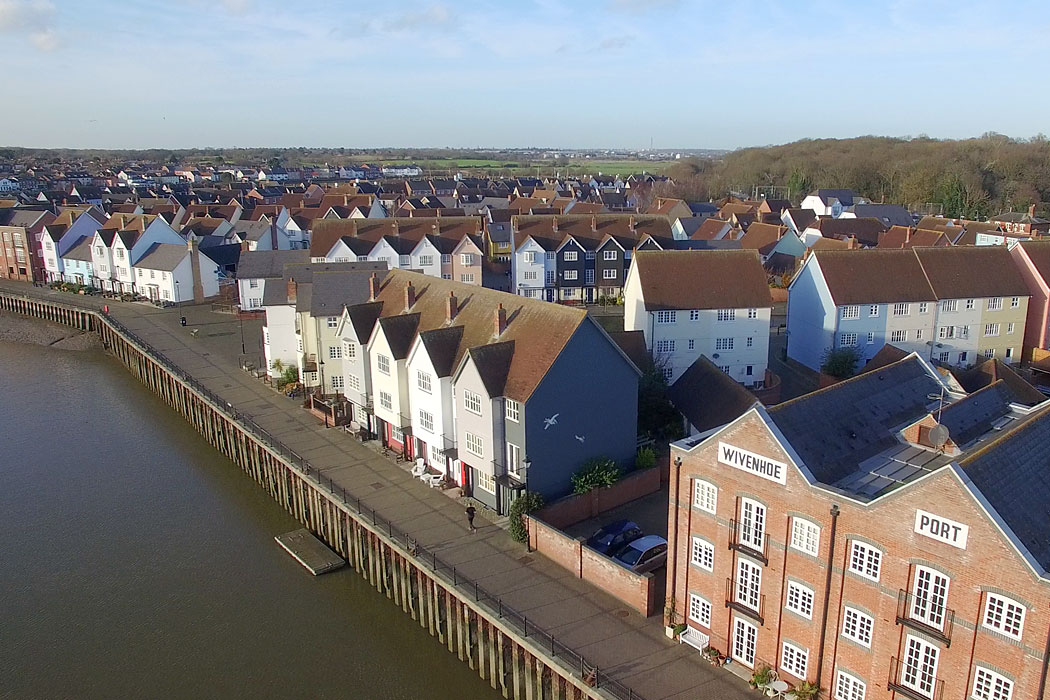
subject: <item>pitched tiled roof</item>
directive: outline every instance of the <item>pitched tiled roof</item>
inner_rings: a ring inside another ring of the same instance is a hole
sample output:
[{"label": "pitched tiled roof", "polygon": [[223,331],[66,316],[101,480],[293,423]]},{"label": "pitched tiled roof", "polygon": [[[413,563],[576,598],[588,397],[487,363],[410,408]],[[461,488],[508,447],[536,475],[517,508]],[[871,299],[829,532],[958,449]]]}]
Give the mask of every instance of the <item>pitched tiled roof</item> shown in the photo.
[{"label": "pitched tiled roof", "polygon": [[686,251],[640,251],[635,256],[633,274],[638,274],[646,310],[681,309],[762,308],[772,306],[767,279],[757,252],[752,250],[692,250]]},{"label": "pitched tiled roof", "polygon": [[959,383],[966,391],[973,392],[1001,380],[1010,390],[1013,402],[1029,406],[1033,406],[1047,400],[1046,396],[1022,377],[1008,365],[997,359],[991,358],[986,358],[981,362],[968,370],[953,369],[952,372]]},{"label": "pitched tiled roof", "polygon": [[821,231],[822,236],[843,238],[852,236],[864,244],[870,246],[876,246],[882,233],[888,229],[879,219],[869,218],[842,218],[836,219],[828,217],[824,217],[816,220],[811,226]]},{"label": "pitched tiled roof", "polygon": [[758,401],[755,396],[719,368],[704,355],[700,355],[697,359],[668,389],[668,397],[677,410],[699,431],[703,432],[726,424],[734,420],[751,408]]},{"label": "pitched tiled roof", "polygon": [[1036,270],[1044,281],[1050,282],[1050,240],[1035,240],[1031,241],[1024,241],[1018,244],[1031,261]]},{"label": "pitched tiled roof", "polygon": [[786,226],[755,222],[750,225],[744,235],[739,239],[741,248],[756,250],[763,255],[768,255],[776,245],[787,230]]},{"label": "pitched tiled roof", "polygon": [[816,212],[811,209],[793,208],[788,210],[792,220],[800,233],[811,225],[817,218]]},{"label": "pitched tiled roof", "polygon": [[913,250],[893,250],[870,249],[845,251],[819,250],[813,253],[836,305],[874,304],[881,303],[936,301],[936,296]]},{"label": "pitched tiled roof", "polygon": [[1029,290],[1006,247],[999,246],[918,248],[914,250],[938,299],[977,298],[1007,296],[1030,296]]}]

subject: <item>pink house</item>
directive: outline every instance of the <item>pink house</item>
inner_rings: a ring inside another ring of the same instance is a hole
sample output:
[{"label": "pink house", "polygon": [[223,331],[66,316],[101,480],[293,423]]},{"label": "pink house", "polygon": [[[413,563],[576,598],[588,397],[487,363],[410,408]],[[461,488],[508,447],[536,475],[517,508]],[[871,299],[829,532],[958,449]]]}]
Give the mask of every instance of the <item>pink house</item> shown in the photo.
[{"label": "pink house", "polygon": [[1050,240],[1034,240],[1017,243],[1010,251],[1031,293],[1026,320],[1024,339],[1024,356],[1028,357],[1033,348],[1046,350],[1050,348],[1050,331],[1047,326],[1050,321]]}]

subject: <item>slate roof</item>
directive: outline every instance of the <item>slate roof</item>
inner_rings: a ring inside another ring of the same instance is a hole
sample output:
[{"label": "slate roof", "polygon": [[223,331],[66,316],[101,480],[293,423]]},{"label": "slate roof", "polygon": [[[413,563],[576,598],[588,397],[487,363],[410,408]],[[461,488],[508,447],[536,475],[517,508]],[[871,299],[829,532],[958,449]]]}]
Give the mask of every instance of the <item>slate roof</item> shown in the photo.
[{"label": "slate roof", "polygon": [[648,350],[645,343],[644,331],[618,331],[608,332],[609,337],[615,342],[629,359],[634,363],[637,368],[642,369],[646,368],[652,361]]},{"label": "slate roof", "polygon": [[505,393],[506,384],[515,352],[515,341],[505,341],[469,348],[468,353],[479,373],[481,379],[489,396],[501,396]]},{"label": "slate roof", "polygon": [[[840,305],[933,301],[937,298],[913,250],[883,249],[861,250],[816,250],[812,253],[822,272],[835,304]],[[888,278],[888,271],[892,271],[892,284]]]},{"label": "slate roof", "polygon": [[750,308],[766,308],[772,306],[767,278],[757,252],[752,250],[705,250],[701,251],[638,251],[633,260],[634,273],[638,275],[646,310]]},{"label": "slate roof", "polygon": [[878,244],[880,236],[887,230],[887,226],[877,219],[871,218],[837,218],[823,217],[818,219],[810,226],[820,231],[823,236],[843,238],[852,236],[865,245],[874,246]]},{"label": "slate roof", "polygon": [[1050,493],[1050,428],[1050,409],[1043,409],[1027,420],[959,460],[962,470],[1044,571],[1050,570],[1050,509],[1047,504]]},{"label": "slate roof", "polygon": [[818,189],[810,194],[819,197],[824,204],[830,204],[832,199],[836,199],[845,207],[853,206],[855,196],[853,191],[849,189]]},{"label": "slate roof", "polygon": [[948,428],[950,438],[957,446],[964,448],[975,439],[991,430],[995,421],[1010,413],[1010,404],[1013,394],[1003,381],[997,381],[943,408],[938,417],[938,422]]},{"label": "slate roof", "polygon": [[899,443],[894,436],[893,429],[927,415],[928,394],[941,392],[942,384],[915,355],[881,368],[774,406],[768,410],[769,415],[791,445],[820,482],[832,484],[856,472],[861,462]]},{"label": "slate roof", "polygon": [[413,340],[419,327],[420,313],[405,313],[405,314],[382,317],[378,318],[378,324],[383,331],[394,359],[401,360],[407,357],[412,345]]},{"label": "slate roof", "polygon": [[39,210],[27,209],[12,207],[0,209],[0,226],[29,228],[35,225],[47,212]]},{"label": "slate roof", "polygon": [[296,263],[304,264],[310,261],[309,250],[266,250],[260,251],[244,251],[239,258],[237,277],[243,279],[266,279],[282,277],[285,265]]},{"label": "slate roof", "polygon": [[[287,283],[294,278],[298,286],[297,293],[297,310],[309,310],[309,300],[312,296],[312,281],[315,274],[330,271],[362,271],[366,273],[366,280],[373,272],[382,277],[387,273],[386,262],[364,262],[336,263],[332,262],[308,263],[285,263],[280,282],[267,283],[264,287],[263,306],[287,305]],[[364,297],[348,303],[359,303],[368,299],[367,288]],[[338,310],[334,315],[340,315]],[[326,298],[321,301],[329,302]]]},{"label": "slate roof", "polygon": [[1030,296],[1027,286],[1006,247],[1002,246],[915,248],[914,250],[937,297],[943,299],[977,298],[1007,296]]},{"label": "slate roof", "polygon": [[868,217],[877,219],[887,226],[902,226],[909,227],[914,223],[909,211],[902,206],[894,204],[855,204],[854,212],[858,218]]},{"label": "slate roof", "polygon": [[172,271],[185,259],[189,252],[185,245],[161,243],[153,243],[133,266],[139,268],[167,271]]},{"label": "slate roof", "polygon": [[758,401],[755,396],[719,368],[704,355],[700,355],[697,359],[668,389],[668,397],[677,410],[701,433],[733,421],[752,407]]},{"label": "slate roof", "polygon": [[792,208],[787,210],[793,222],[800,233],[810,226],[813,222],[817,220],[817,215],[815,211],[807,208]]},{"label": "slate roof", "polygon": [[464,326],[450,326],[423,331],[419,334],[419,338],[426,350],[436,374],[440,378],[450,377],[456,368],[455,362],[464,331]]},{"label": "slate roof", "polygon": [[369,279],[373,273],[382,276],[382,271],[378,272],[368,268],[332,270],[315,271],[308,282],[299,283],[297,311],[308,311],[313,317],[340,316],[344,306],[360,303],[368,300],[370,293]]},{"label": "slate roof", "polygon": [[1033,406],[1047,400],[1046,396],[1023,378],[1008,365],[995,358],[984,358],[981,362],[972,368],[964,370],[953,368],[952,372],[959,384],[968,392],[974,392],[1000,380],[1011,392],[1011,401],[1022,405]]},{"label": "slate roof", "polygon": [[61,256],[64,259],[92,262],[91,245],[91,237],[85,236],[70,248],[65,254]]}]

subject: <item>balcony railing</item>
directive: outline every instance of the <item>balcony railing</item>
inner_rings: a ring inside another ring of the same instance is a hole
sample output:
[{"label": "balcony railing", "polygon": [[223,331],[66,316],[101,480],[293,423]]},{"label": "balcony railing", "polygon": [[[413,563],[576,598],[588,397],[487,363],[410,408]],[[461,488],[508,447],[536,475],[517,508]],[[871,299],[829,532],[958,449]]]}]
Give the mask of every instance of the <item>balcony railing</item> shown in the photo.
[{"label": "balcony railing", "polygon": [[911,668],[907,667],[905,660],[894,657],[891,661],[887,689],[897,693],[901,696],[915,700],[943,700],[944,682],[933,677],[927,677],[922,673],[921,668]]},{"label": "balcony railing", "polygon": [[[729,543],[729,549],[741,552],[759,560],[764,565],[768,564],[767,550],[768,546],[768,539],[763,533],[755,537],[753,526],[747,525],[732,518],[730,522],[731,532]],[[762,543],[757,545],[756,539]]]},{"label": "balcony railing", "polygon": [[764,602],[765,596],[760,594],[757,599],[757,606],[752,601],[737,595],[740,588],[739,582],[733,579],[727,579],[726,583],[725,606],[731,609],[746,615],[758,621],[760,625],[764,625]]},{"label": "balcony railing", "polygon": [[[919,599],[913,594],[901,589],[899,592],[896,619],[897,624],[901,624],[925,633],[944,642],[946,646],[950,647],[953,628],[955,610],[942,606],[938,606],[928,600]],[[925,618],[917,614],[916,605],[917,601],[929,610]],[[936,624],[939,618],[940,624]]]}]

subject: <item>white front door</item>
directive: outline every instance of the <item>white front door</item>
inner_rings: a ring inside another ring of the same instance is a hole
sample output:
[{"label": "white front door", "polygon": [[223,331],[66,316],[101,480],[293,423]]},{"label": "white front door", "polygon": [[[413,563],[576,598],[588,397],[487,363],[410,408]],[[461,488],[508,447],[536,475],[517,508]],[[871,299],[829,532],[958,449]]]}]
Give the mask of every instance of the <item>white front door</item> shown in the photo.
[{"label": "white front door", "polygon": [[761,567],[746,559],[739,559],[737,569],[737,576],[735,596],[735,601],[742,604],[755,611],[759,611],[761,584]]},{"label": "white front door", "polygon": [[732,658],[748,667],[754,667],[757,643],[757,628],[750,623],[740,618],[734,618],[734,631],[732,649]]},{"label": "white front door", "polygon": [[741,519],[739,536],[742,543],[760,552],[763,551],[766,510],[762,504],[744,498],[741,502]]},{"label": "white front door", "polygon": [[913,589],[912,614],[913,619],[923,622],[937,629],[942,629],[945,619],[946,602],[949,583],[949,578],[934,570],[923,567],[917,567]]},{"label": "white front door", "polygon": [[903,672],[901,678],[901,684],[916,691],[927,697],[932,698],[936,682],[936,674],[939,652],[938,648],[921,639],[910,636],[907,639],[907,648]]}]

